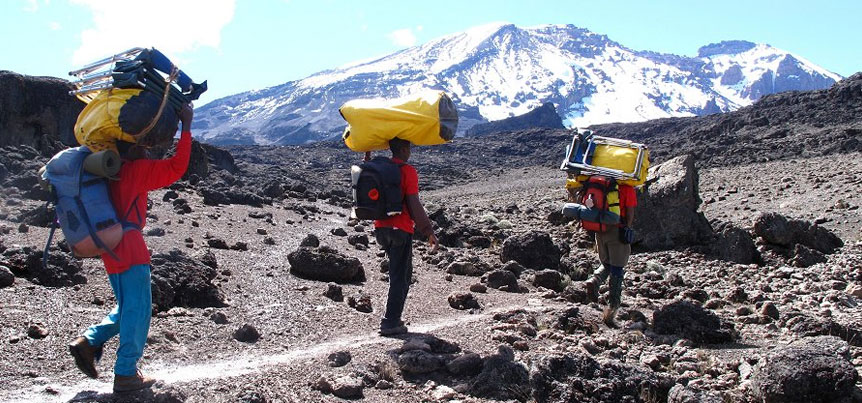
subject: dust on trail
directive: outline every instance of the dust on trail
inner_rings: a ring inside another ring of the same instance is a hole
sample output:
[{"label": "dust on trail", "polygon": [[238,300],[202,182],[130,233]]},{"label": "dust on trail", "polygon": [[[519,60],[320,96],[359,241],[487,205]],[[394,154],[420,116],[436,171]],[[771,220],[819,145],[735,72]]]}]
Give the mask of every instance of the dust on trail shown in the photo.
[{"label": "dust on trail", "polygon": [[[236,377],[258,372],[265,372],[276,367],[293,363],[299,360],[320,356],[348,348],[353,349],[369,345],[398,346],[404,339],[380,337],[375,331],[359,335],[339,338],[328,342],[319,343],[282,354],[268,354],[264,352],[246,355],[232,360],[216,360],[184,365],[158,361],[148,365],[143,372],[158,379],[160,383],[167,385],[209,379]],[[87,399],[112,393],[112,382],[88,379],[72,384],[47,384],[11,391],[0,391],[0,401],[9,402],[31,402],[35,399],[48,402],[67,402],[77,398]],[[518,309],[530,311],[538,311],[553,307],[557,304],[537,299],[529,299],[526,304],[511,305],[494,309],[478,314],[468,314],[442,318],[429,322],[410,326],[410,333],[428,333],[443,329],[488,319],[497,313]],[[53,394],[45,393],[49,387]]]}]

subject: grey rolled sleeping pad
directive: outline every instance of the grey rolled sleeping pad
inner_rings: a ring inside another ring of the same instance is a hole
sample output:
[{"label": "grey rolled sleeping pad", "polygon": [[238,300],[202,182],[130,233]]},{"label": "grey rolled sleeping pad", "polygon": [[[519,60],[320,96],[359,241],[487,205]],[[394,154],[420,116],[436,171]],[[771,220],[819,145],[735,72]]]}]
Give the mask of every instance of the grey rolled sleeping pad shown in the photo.
[{"label": "grey rolled sleeping pad", "polygon": [[561,211],[565,216],[576,219],[594,222],[599,222],[603,224],[620,224],[620,216],[610,211],[603,211],[592,208],[588,208],[583,205],[575,203],[566,203]]}]

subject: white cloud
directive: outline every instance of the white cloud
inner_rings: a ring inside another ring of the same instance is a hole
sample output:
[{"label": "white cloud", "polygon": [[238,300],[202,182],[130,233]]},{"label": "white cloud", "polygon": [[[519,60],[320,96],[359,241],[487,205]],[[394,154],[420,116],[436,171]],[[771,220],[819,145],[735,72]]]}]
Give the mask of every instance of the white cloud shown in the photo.
[{"label": "white cloud", "polygon": [[25,0],[25,5],[23,9],[26,12],[37,12],[39,9],[39,4],[38,0]]},{"label": "white cloud", "polygon": [[406,47],[410,47],[415,45],[417,40],[411,29],[407,28],[405,29],[401,29],[390,32],[387,36],[393,43],[399,46]]},{"label": "white cloud", "polygon": [[53,31],[57,31],[61,29],[62,29],[62,27],[60,23],[55,21],[50,23],[49,24],[49,28]]},{"label": "white cloud", "polygon": [[114,0],[71,0],[72,3],[88,8],[92,14],[92,26],[80,33],[81,45],[73,54],[73,64],[80,65],[135,47],[155,47],[170,57],[175,57],[182,53],[201,47],[219,48],[222,29],[234,18],[235,0],[150,0],[146,1]]}]

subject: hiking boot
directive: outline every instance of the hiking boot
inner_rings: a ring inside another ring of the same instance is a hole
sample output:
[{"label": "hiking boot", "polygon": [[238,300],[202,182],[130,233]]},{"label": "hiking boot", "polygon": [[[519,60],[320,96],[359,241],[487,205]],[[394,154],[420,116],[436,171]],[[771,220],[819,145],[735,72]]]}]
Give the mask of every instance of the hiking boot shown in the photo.
[{"label": "hiking boot", "polygon": [[385,327],[381,326],[379,333],[381,336],[390,336],[402,334],[407,333],[408,329],[402,322],[398,325],[389,327]]},{"label": "hiking boot", "polygon": [[591,279],[583,282],[585,291],[587,295],[587,302],[594,302],[592,303],[598,302],[599,298],[599,289],[597,283]]},{"label": "hiking boot", "polygon": [[135,375],[127,376],[115,375],[113,390],[116,393],[121,393],[137,391],[151,387],[157,380],[153,378],[144,376],[138,371]]},{"label": "hiking boot", "polygon": [[618,327],[615,321],[615,318],[618,308],[606,307],[603,312],[602,321],[609,327],[614,328]]},{"label": "hiking boot", "polygon": [[98,372],[95,366],[95,362],[101,357],[102,347],[95,347],[91,346],[85,337],[81,336],[72,341],[69,345],[70,354],[74,357],[77,368],[87,376],[94,379],[98,378]]}]

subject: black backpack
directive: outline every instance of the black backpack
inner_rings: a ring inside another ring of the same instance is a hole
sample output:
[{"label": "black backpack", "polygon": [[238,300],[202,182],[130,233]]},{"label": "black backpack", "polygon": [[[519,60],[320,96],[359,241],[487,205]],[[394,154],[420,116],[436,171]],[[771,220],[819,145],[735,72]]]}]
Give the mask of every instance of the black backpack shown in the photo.
[{"label": "black backpack", "polygon": [[356,218],[374,220],[385,219],[400,214],[403,209],[403,196],[401,186],[401,167],[404,163],[395,163],[390,158],[382,157],[376,157],[358,166],[354,165],[351,169],[351,180],[353,191],[353,211]]}]

